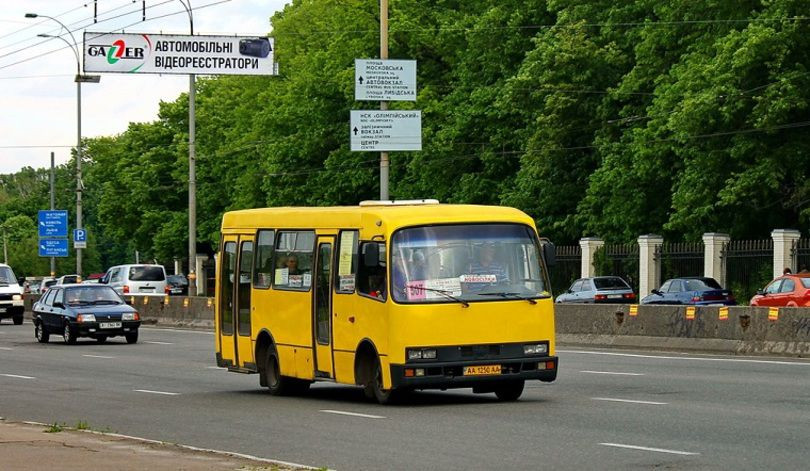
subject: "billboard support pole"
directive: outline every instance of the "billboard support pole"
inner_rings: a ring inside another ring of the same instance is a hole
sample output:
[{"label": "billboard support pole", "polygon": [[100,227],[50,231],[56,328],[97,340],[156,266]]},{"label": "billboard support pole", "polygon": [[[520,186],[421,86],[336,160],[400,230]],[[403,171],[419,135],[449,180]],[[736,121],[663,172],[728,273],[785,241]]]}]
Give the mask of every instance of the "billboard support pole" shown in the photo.
[{"label": "billboard support pole", "polygon": [[[50,209],[53,210],[55,209],[55,193],[54,189],[55,183],[55,159],[54,152],[51,152],[50,182]],[[50,257],[50,276],[54,277],[56,273],[56,262],[55,257]]]},{"label": "billboard support pole", "polygon": [[[388,58],[388,0],[380,0],[380,58],[384,60]],[[380,165],[380,200],[389,200],[389,167],[390,165],[388,152],[381,152]],[[388,103],[384,101],[380,101],[380,110],[384,111],[388,109]]]}]

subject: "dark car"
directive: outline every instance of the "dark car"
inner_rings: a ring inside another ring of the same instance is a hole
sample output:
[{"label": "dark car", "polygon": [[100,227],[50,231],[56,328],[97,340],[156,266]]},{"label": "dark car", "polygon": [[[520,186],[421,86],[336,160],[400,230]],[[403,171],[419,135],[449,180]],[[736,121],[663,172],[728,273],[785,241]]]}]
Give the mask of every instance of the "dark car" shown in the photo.
[{"label": "dark car", "polygon": [[33,312],[36,338],[41,343],[47,343],[51,334],[60,334],[66,344],[75,344],[78,337],[91,337],[102,343],[111,337],[124,336],[129,344],[137,343],[140,324],[140,314],[125,302],[113,289],[105,285],[76,284],[52,286],[33,307]]},{"label": "dark car", "polygon": [[717,281],[708,277],[684,277],[667,280],[658,290],[652,290],[652,294],[646,296],[641,300],[641,304],[670,304],[693,305],[736,305],[736,301],[731,291],[727,289],[723,289]]},{"label": "dark car", "polygon": [[173,295],[187,295],[188,291],[189,283],[187,279],[184,275],[171,275],[166,278],[167,286],[167,290],[168,294]]},{"label": "dark car", "polygon": [[556,303],[622,303],[635,302],[636,296],[632,289],[621,277],[613,276],[599,276],[601,277],[585,278],[576,280],[567,291],[556,298]]}]

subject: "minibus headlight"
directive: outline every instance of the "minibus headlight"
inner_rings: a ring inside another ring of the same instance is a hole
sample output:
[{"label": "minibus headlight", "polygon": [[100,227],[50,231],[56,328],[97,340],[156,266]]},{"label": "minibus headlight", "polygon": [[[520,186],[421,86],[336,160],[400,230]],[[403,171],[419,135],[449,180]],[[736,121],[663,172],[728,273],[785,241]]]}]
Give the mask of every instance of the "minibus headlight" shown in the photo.
[{"label": "minibus headlight", "polygon": [[437,358],[437,350],[432,348],[423,348],[419,349],[407,349],[407,360],[409,361],[413,360],[430,359],[432,360]]},{"label": "minibus headlight", "polygon": [[525,355],[538,355],[547,353],[548,349],[546,344],[527,344],[529,345],[524,345],[523,349]]}]

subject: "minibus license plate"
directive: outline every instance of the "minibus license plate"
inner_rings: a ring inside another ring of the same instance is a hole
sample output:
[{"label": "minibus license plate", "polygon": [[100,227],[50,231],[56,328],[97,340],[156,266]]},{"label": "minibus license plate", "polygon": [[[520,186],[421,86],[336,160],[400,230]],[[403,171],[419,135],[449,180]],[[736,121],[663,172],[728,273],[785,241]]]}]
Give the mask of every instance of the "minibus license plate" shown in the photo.
[{"label": "minibus license plate", "polygon": [[121,322],[103,322],[101,323],[100,324],[100,328],[103,329],[108,329],[119,328],[123,327]]},{"label": "minibus license plate", "polygon": [[501,374],[501,365],[481,365],[479,366],[472,366],[464,367],[464,376],[483,375],[497,375]]}]

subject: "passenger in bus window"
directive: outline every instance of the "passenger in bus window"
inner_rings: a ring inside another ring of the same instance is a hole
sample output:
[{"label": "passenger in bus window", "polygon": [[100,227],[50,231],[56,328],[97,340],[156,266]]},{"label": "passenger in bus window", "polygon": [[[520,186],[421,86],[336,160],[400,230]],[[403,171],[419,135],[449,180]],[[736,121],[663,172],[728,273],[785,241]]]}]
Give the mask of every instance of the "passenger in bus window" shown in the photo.
[{"label": "passenger in bus window", "polygon": [[497,282],[509,281],[508,274],[501,263],[495,258],[496,254],[496,248],[494,243],[487,243],[480,247],[478,251],[478,259],[471,264],[470,269],[470,274],[479,275],[495,275]]},{"label": "passenger in bus window", "polygon": [[291,254],[287,256],[285,261],[285,265],[288,270],[288,275],[297,275],[302,273],[298,266],[298,259],[295,254]]}]

